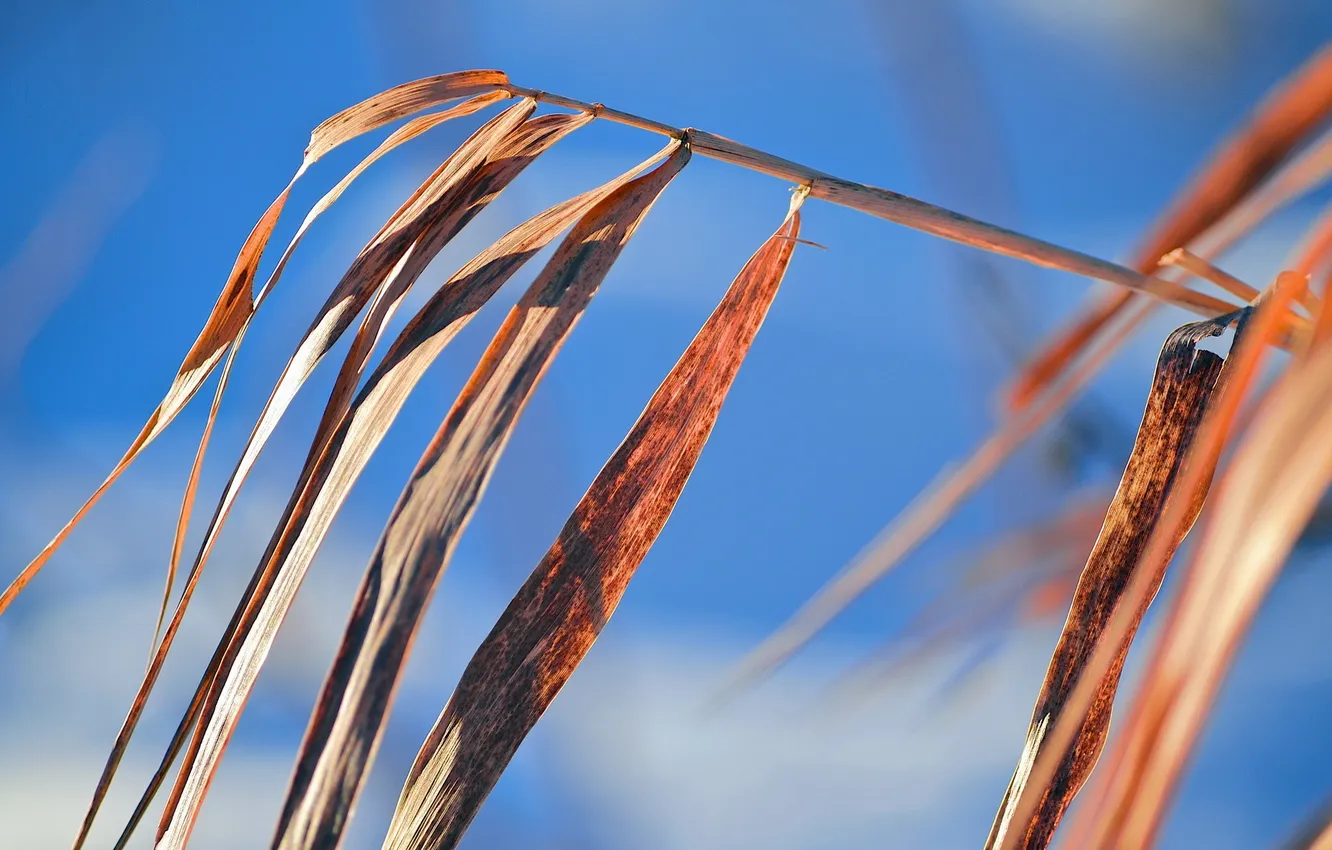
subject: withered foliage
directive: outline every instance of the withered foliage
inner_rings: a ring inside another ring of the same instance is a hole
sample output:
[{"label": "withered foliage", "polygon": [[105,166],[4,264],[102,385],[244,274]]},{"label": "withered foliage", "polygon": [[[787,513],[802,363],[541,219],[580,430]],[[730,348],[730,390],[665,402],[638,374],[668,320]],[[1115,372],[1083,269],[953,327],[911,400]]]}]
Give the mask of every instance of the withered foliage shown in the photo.
[{"label": "withered foliage", "polygon": [[[353,485],[426,371],[449,342],[527,261],[568,232],[503,322],[406,483],[367,568],[307,729],[271,846],[290,849],[339,847],[391,713],[394,695],[428,604],[528,400],[654,202],[696,154],[764,173],[793,184],[795,195],[784,220],[744,266],[473,657],[407,775],[384,847],[411,850],[455,846],[520,745],[597,639],[680,498],[798,246],[806,199],[835,203],[947,239],[1115,285],[1113,290],[1053,337],[1013,382],[994,435],[948,471],[744,664],[730,687],[750,685],[795,653],[858,595],[904,559],[1026,442],[1063,411],[1158,305],[1172,305],[1205,317],[1177,329],[1165,342],[1134,446],[1113,499],[1080,504],[992,553],[1005,570],[1021,569],[1032,545],[1059,547],[1059,561],[1086,564],[1030,583],[1032,608],[1069,612],[1032,714],[1026,742],[986,846],[1045,848],[1081,790],[1080,816],[1064,829],[1077,847],[1143,847],[1152,844],[1206,716],[1250,621],[1332,477],[1332,325],[1320,276],[1332,272],[1332,216],[1315,223],[1271,286],[1255,287],[1210,265],[1272,214],[1325,182],[1332,170],[1332,137],[1314,138],[1332,113],[1332,51],[1322,50],[1263,102],[1174,201],[1128,268],[891,192],[842,179],[718,136],[515,85],[498,70],[449,73],[398,86],[339,113],[316,127],[298,172],[260,217],[163,400],[102,484],[0,595],[3,614],[105,492],[221,366],[221,374],[181,503],[150,663],[114,743],[74,846],[83,846],[177,636],[204,567],[260,452],[313,371],[360,317],[287,505],[152,779],[117,843],[122,848],[181,759],[157,831],[157,847],[183,849],[255,682],[312,561]],[[309,323],[232,469],[177,595],[173,592],[206,450],[236,351],[305,233],[361,174],[400,143],[505,101],[514,102],[481,126],[433,171],[362,249]],[[661,152],[622,176],[539,213],[485,248],[430,295],[376,363],[374,354],[397,309],[443,248],[542,153],[596,119],[670,136]],[[312,163],[343,143],[407,118],[312,207],[262,287],[254,288],[262,256],[295,183]],[[1196,520],[1201,529],[1137,691],[1114,738],[1107,735],[1122,665],[1169,565]],[[1289,351],[1269,387],[1258,387],[1259,366],[1272,348]],[[1198,345],[1237,326],[1224,357]],[[1327,841],[1322,815],[1303,846]]]}]

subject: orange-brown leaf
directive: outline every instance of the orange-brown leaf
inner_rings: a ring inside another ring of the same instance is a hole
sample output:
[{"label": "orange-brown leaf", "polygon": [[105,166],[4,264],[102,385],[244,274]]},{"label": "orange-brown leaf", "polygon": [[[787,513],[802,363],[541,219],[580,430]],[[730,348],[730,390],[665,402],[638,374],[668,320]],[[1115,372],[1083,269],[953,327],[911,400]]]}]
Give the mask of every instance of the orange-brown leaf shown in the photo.
[{"label": "orange-brown leaf", "polygon": [[[338,660],[356,668],[355,688],[370,699],[354,708],[372,713],[386,708],[399,668],[392,665],[384,680],[366,694],[362,667],[372,664],[382,651],[403,660],[416,624],[401,614],[405,606],[420,615],[428,592],[418,585],[433,586],[470,515],[522,407],[623,247],[655,199],[689,158],[687,148],[679,145],[668,161],[651,173],[617,189],[584,216],[507,319],[421,461],[384,534],[361,591],[347,639],[361,638],[371,643],[365,655],[340,651]],[[173,796],[180,805],[168,804],[158,845],[164,848],[183,848],[204,793],[276,630],[299,585],[304,569],[282,569],[271,579],[271,590],[250,603],[252,623],[232,642],[226,666],[205,703],[198,730]],[[351,724],[363,737],[364,747],[316,749],[324,756],[366,766],[380,732],[376,724]],[[337,772],[347,796],[338,798],[349,807],[363,775]],[[312,724],[326,717],[344,701],[322,702]],[[393,578],[383,584],[373,578],[383,570]],[[292,548],[304,548],[303,533]],[[345,825],[345,816],[325,827]],[[386,596],[370,598],[378,590]]]},{"label": "orange-brown leaf", "polygon": [[[1164,563],[1196,516],[1198,503],[1202,500],[1241,405],[1252,384],[1267,348],[1280,331],[1287,307],[1300,292],[1303,282],[1298,275],[1282,274],[1248,321],[1244,334],[1226,360],[1220,390],[1212,400],[1172,487],[1174,494],[1167,501],[1140,556],[1141,565]],[[1085,661],[1064,701],[1062,714],[1048,726],[1034,760],[1027,762],[1026,792],[1009,801],[1015,812],[1009,819],[1013,824],[1029,824],[1083,727],[1083,722],[1102,690],[1104,680],[1120,655],[1122,646],[1129,641],[1160,580],[1152,568],[1131,569],[1096,646]],[[1113,775],[1120,758],[1120,743],[1113,745],[1103,774]],[[1082,812],[1092,811],[1106,782],[1094,783]],[[1015,829],[1005,836],[1004,847],[1017,846],[1023,832]],[[1082,820],[1072,825],[1073,846],[1092,846],[1076,840]]]},{"label": "orange-brown leaf", "polygon": [[1152,572],[1150,597],[1160,585],[1165,568],[1202,504],[1197,498],[1192,515],[1156,561],[1141,563],[1145,547],[1171,493],[1171,486],[1197,429],[1224,362],[1217,354],[1197,348],[1200,341],[1223,332],[1227,324],[1220,320],[1186,325],[1171,334],[1163,348],[1134,447],[1098,537],[1080,577],[1068,616],[1037,700],[1018,767],[1001,804],[986,847],[999,847],[1010,830],[1019,834],[1005,846],[1042,850],[1048,845],[1061,816],[1090,773],[1103,746],[1123,661],[1145,607],[1139,610],[1128,635],[1120,640],[1119,648],[1083,720],[1080,732],[1066,751],[1049,785],[1031,792],[1041,801],[1027,822],[1013,822],[1015,800],[1026,791],[1027,768],[1039,756],[1048,727],[1060,719],[1071,690],[1096,645],[1133,569]]},{"label": "orange-brown leaf", "polygon": [[496,70],[472,70],[429,77],[402,84],[377,94],[330,117],[315,128],[305,152],[306,163],[310,163],[347,141],[414,113],[449,101],[504,89],[509,83],[507,75]]},{"label": "orange-brown leaf", "polygon": [[795,211],[749,261],[707,322],[653,396],[628,435],[598,475],[551,547],[470,661],[454,693],[418,755],[403,790],[385,844],[386,850],[453,848],[522,741],[579,664],[611,616],[635,572],[665,524],[701,452],[735,376],[773,300],[792,255],[799,228],[799,211]]},{"label": "orange-brown leaf", "polygon": [[[219,501],[164,638],[156,652],[115,743],[85,821],[85,835],[169,651],[202,570],[236,496],[254,462],[299,387],[368,300],[372,305],[345,359],[296,490],[309,478],[309,467],[345,411],[373,346],[402,297],[446,243],[540,153],[591,118],[586,115],[552,115],[524,122],[535,104],[527,100],[489,123],[427,180],[362,252],[307,333],[264,410]],[[253,583],[246,595],[264,592],[262,583]],[[223,640],[223,646],[241,621],[235,618]],[[217,671],[212,663],[205,680]]]},{"label": "orange-brown leaf", "polygon": [[[1290,367],[1265,399],[1220,484],[1217,499],[1185,574],[1180,593],[1168,614],[1121,733],[1108,754],[1106,769],[1089,802],[1081,834],[1096,838],[1091,846],[1149,846],[1155,838],[1172,792],[1243,635],[1259,605],[1332,478],[1332,440],[1328,439],[1332,392],[1332,358],[1324,347]],[[1284,272],[1277,281],[1265,311],[1275,314],[1303,291],[1304,276]],[[1260,349],[1276,325],[1270,314],[1261,325],[1254,319],[1255,345]],[[1261,350],[1248,355],[1247,372],[1256,372]],[[1243,340],[1241,356],[1250,343]]]}]

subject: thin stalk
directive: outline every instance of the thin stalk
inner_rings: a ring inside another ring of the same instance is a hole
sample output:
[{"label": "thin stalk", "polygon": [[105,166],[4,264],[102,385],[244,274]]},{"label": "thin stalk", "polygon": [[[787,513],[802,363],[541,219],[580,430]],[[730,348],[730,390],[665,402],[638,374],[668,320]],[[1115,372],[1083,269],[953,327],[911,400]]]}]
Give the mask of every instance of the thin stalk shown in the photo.
[{"label": "thin stalk", "polygon": [[1089,255],[1040,240],[901,194],[868,185],[852,182],[695,128],[680,128],[594,103],[589,103],[538,89],[530,89],[510,84],[503,89],[514,96],[529,97],[549,104],[591,113],[595,117],[683,140],[699,154],[807,187],[811,196],[916,229],[937,236],[1046,267],[1059,269],[1143,292],[1206,317],[1213,317],[1235,311],[1233,304]]}]

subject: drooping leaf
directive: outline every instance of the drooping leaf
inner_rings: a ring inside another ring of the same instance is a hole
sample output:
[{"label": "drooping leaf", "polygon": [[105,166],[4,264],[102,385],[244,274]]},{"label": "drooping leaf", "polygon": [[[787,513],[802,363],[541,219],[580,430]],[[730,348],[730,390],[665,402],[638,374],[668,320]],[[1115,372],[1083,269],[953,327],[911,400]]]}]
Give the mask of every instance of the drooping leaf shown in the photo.
[{"label": "drooping leaf", "polygon": [[522,741],[579,664],[611,616],[635,572],[665,524],[701,452],[735,376],[773,300],[792,255],[799,230],[799,212],[793,209],[785,222],[746,264],[715,311],[658,389],[619,448],[603,468],[551,547],[470,661],[454,693],[415,760],[403,790],[384,847],[388,850],[454,847]]},{"label": "drooping leaf", "polygon": [[[296,491],[309,478],[310,466],[344,413],[374,346],[401,299],[441,249],[542,151],[590,119],[589,115],[555,115],[524,121],[536,104],[526,100],[492,121],[465,143],[418,190],[362,252],[310,328],[279,382],[222,494],[161,645],[156,650],[99,781],[82,834],[86,835],[168,654],[204,566],[232,504],[251,467],[300,386],[366,302],[371,305],[347,355],[325,409]],[[222,645],[240,622],[234,617]],[[247,598],[259,585],[252,582]]]},{"label": "drooping leaf", "polygon": [[[159,405],[107,477],[46,546],[25,567],[0,596],[0,615],[29,583],[103,495],[138,456],[179,414],[223,357],[228,348],[238,343],[256,306],[250,291],[261,257],[296,180],[319,158],[348,140],[418,110],[464,96],[504,87],[508,78],[500,72],[480,71],[445,75],[402,87],[372,98],[324,122],[313,133],[302,164],[285,189],[273,201],[250,232],[213,309]],[[206,432],[198,453],[202,456],[208,439]],[[193,476],[187,489],[191,497],[197,476]]]},{"label": "drooping leaf", "polygon": [[509,79],[505,73],[495,70],[470,70],[423,78],[396,86],[372,96],[328,118],[315,128],[305,152],[307,162],[315,160],[347,141],[419,111],[456,99],[481,95],[509,88]]},{"label": "drooping leaf", "polygon": [[[1164,563],[1194,520],[1242,403],[1254,380],[1265,351],[1281,331],[1282,317],[1304,282],[1298,275],[1282,274],[1261,301],[1223,367],[1220,390],[1215,393],[1172,485],[1173,495],[1167,501],[1141,551],[1139,562],[1149,568],[1130,568],[1116,596],[1110,616],[1104,622],[1099,640],[1084,658],[1065,697],[1060,715],[1047,726],[1033,760],[1025,762],[1026,777],[1023,792],[1007,800],[1013,811],[1009,823],[1030,825],[1084,727],[1084,722],[1102,692],[1105,681],[1134,632],[1160,581],[1150,565]],[[1105,783],[1094,782],[1081,811],[1092,811]],[[1025,831],[1013,828],[1004,837],[1001,847],[1019,847]],[[1104,773],[1113,773],[1119,745],[1113,744]],[[1072,824],[1073,846],[1083,846],[1077,839],[1079,823],[1085,827],[1085,819]]]},{"label": "drooping leaf", "polygon": [[[1129,708],[1122,731],[1107,754],[1107,762],[1077,833],[1094,837],[1098,846],[1148,846],[1154,841],[1172,793],[1228,669],[1258,607],[1332,478],[1332,443],[1327,436],[1332,413],[1332,353],[1324,345],[1289,367],[1267,395],[1220,482],[1215,503],[1146,667],[1144,677]],[[1285,273],[1278,277],[1270,303],[1273,308],[1298,297],[1306,282],[1302,275]],[[1251,371],[1256,371],[1260,352],[1253,352]]]},{"label": "drooping leaf", "polygon": [[[689,158],[688,149],[681,145],[654,171],[615,190],[582,218],[505,322],[424,455],[391,518],[362,585],[347,634],[345,642],[324,693],[326,697],[336,682],[367,698],[355,708],[372,713],[385,711],[392,689],[365,679],[366,667],[395,681],[425,600],[467,522],[525,402],[651,204]],[[197,730],[163,820],[158,847],[183,848],[209,782],[281,620],[303,576],[303,570],[284,569],[272,577],[270,590],[251,602],[251,625],[237,632],[202,709]],[[325,839],[339,833],[369,761],[378,727],[366,747],[323,752],[329,757],[359,765],[355,772],[337,771],[344,782],[341,814],[321,826]],[[323,697],[313,723],[331,715],[332,707],[354,705],[350,698],[330,703]],[[397,660],[385,670],[385,654]]]},{"label": "drooping leaf", "polygon": [[[1151,596],[1160,585],[1167,564],[1201,508],[1201,498],[1195,500],[1191,514],[1159,559],[1143,563],[1144,548],[1172,493],[1172,485],[1221,372],[1223,358],[1197,347],[1203,339],[1223,333],[1227,323],[1220,320],[1186,325],[1172,333],[1163,347],[1135,444],[1101,530],[1080,577],[1068,616],[1035,705],[1024,748],[986,845],[997,848],[1010,830],[1018,833],[1018,840],[1007,844],[1027,850],[1043,850],[1048,844],[1061,817],[1089,774],[1103,746],[1122,665],[1133,635],[1131,631],[1120,643],[1115,659],[1101,680],[1098,691],[1077,735],[1048,786],[1031,792],[1039,794],[1040,803],[1028,822],[1013,823],[1015,799],[1025,792],[1029,767],[1041,751],[1046,730],[1065,712],[1067,698],[1090,653],[1101,640],[1106,623],[1132,571],[1147,570],[1153,574]],[[1138,622],[1146,609],[1138,610]]]},{"label": "drooping leaf", "polygon": [[[338,200],[352,182],[381,157],[397,147],[448,120],[472,114],[508,96],[501,91],[472,98],[450,109],[417,118],[397,129],[370,154],[363,159],[313,206],[284,251],[269,278],[254,297],[254,310],[237,332],[227,361],[223,368],[205,427],[187,483],[176,527],[168,566],[163,599],[153,637],[154,648],[164,623],[196,493],[203,462],[220,402],[227,386],[231,365],[250,322],[285,269],[287,263],[311,225]],[[226,516],[225,506],[206,537],[211,539]],[[229,491],[234,483],[237,488],[247,475],[242,468],[228,485]],[[223,496],[224,506],[229,505],[230,499]]]},{"label": "drooping leaf", "polygon": [[252,312],[251,285],[257,266],[290,192],[290,184],[270,205],[251,232],[240,252],[225,286],[199,335],[182,364],[165,396],[129,447],[105,479],[56,535],[20,573],[0,595],[0,615],[32,580],[102,496],[139,455],[174,419],[198,390],[243,328]]}]

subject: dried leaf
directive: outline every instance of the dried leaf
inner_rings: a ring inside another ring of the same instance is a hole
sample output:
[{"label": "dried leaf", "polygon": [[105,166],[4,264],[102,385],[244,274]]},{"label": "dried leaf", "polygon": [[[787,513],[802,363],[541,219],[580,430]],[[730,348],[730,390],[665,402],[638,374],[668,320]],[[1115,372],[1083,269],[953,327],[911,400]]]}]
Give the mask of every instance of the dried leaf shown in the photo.
[{"label": "dried leaf", "polygon": [[[339,660],[360,668],[384,650],[403,658],[416,624],[405,617],[404,610],[422,612],[427,594],[468,519],[525,401],[653,200],[689,158],[687,148],[680,146],[659,169],[616,190],[584,216],[506,321],[425,454],[386,529],[361,593],[386,591],[389,596],[373,601],[359,597],[347,639],[375,640],[365,656],[340,650]],[[200,724],[163,820],[158,847],[183,848],[206,789],[276,630],[299,585],[304,570],[282,570],[273,578],[270,590],[250,603],[252,627],[242,629],[227,651],[225,663],[202,709]],[[349,748],[327,755],[368,763],[369,751]],[[386,708],[390,693],[376,690],[365,708]],[[388,633],[357,623],[367,615],[372,624],[393,623]],[[380,571],[387,571],[392,579],[384,584],[376,580]],[[384,621],[383,607],[395,612]],[[369,682],[355,678],[358,690]],[[292,550],[302,548],[299,537]],[[351,788],[359,786],[359,772]]]},{"label": "dried leaf", "polygon": [[0,615],[30,582],[101,497],[139,455],[171,422],[198,390],[243,328],[252,312],[251,283],[267,242],[290,193],[290,184],[272,203],[250,233],[237,258],[227,282],[204,327],[184,360],[164,398],[108,476],[57,534],[20,573],[0,596]]},{"label": "dried leaf", "polygon": [[381,92],[330,117],[315,128],[305,152],[306,163],[312,162],[343,143],[408,115],[452,100],[507,89],[510,84],[507,75],[497,70],[471,70],[428,77],[402,84]]},{"label": "dried leaf", "polygon": [[[404,295],[446,243],[538,155],[568,133],[592,119],[587,115],[550,115],[524,122],[536,104],[525,100],[481,129],[436,171],[365,248],[312,325],[283,374],[219,500],[162,643],[156,650],[100,779],[81,835],[85,837],[173,642],[204,566],[239,490],[272,431],[298,389],[368,300],[372,304],[351,346],[331,394],[300,480],[302,485],[309,477],[310,465],[344,413],[379,335]],[[240,623],[234,618],[227,635]],[[246,598],[260,585],[252,583]]]},{"label": "dried leaf", "polygon": [[[319,158],[346,141],[420,109],[471,94],[502,88],[508,81],[503,73],[490,71],[475,71],[436,77],[392,89],[332,117],[315,129],[300,168],[286,187],[265,211],[247,238],[214,307],[164,397],[143,428],[110,473],[76,513],[0,595],[0,615],[35,576],[106,491],[149,444],[174,420],[220,361],[228,347],[236,345],[256,307],[250,290],[260,259],[296,180]],[[198,453],[203,456],[213,420],[210,416]],[[187,489],[186,501],[192,499],[197,477],[193,475]]]},{"label": "dried leaf", "polygon": [[[617,179],[542,212],[505,235],[446,282],[406,326],[369,379],[332,439],[297,501],[295,494],[282,526],[289,540],[299,528],[306,544],[285,554],[284,569],[305,571],[351,487],[425,371],[454,336],[499,288],[528,260],[607,195],[665,157],[669,147]],[[122,838],[123,843],[145,811],[191,728],[221,661],[226,640],[219,647],[157,771]],[[253,599],[263,577],[258,573],[242,598]],[[238,610],[225,634],[234,635],[244,610]],[[135,706],[142,709],[143,692]]]},{"label": "dried leaf", "polygon": [[1220,320],[1186,325],[1172,333],[1163,348],[1133,451],[1077,586],[1069,613],[1036,703],[1019,766],[1007,790],[986,846],[997,847],[1011,829],[1021,834],[1014,846],[1030,850],[1047,846],[1065,809],[1086,780],[1103,746],[1123,661],[1146,606],[1139,610],[1128,635],[1119,642],[1119,650],[1102,680],[1081,728],[1028,822],[1013,823],[1014,804],[1026,787],[1027,769],[1039,754],[1046,729],[1062,715],[1068,695],[1089,654],[1101,639],[1106,623],[1132,570],[1150,570],[1153,576],[1149,597],[1155,594],[1171,557],[1201,508],[1202,498],[1195,499],[1191,515],[1159,559],[1144,564],[1141,559],[1147,541],[1163,510],[1183,458],[1195,434],[1224,362],[1217,354],[1197,348],[1200,341],[1224,332],[1227,322]]},{"label": "dried leaf", "polygon": [[[1268,345],[1280,331],[1282,316],[1303,282],[1297,275],[1280,275],[1268,298],[1263,299],[1225,363],[1220,390],[1213,398],[1172,487],[1174,492],[1156,523],[1139,560],[1144,564],[1161,564],[1196,516],[1196,505],[1203,498],[1242,401],[1251,386]],[[1150,601],[1158,580],[1152,569],[1132,569],[1093,652],[1087,657],[1065,699],[1061,716],[1047,728],[1034,762],[1027,762],[1026,792],[1017,797],[1010,823],[1029,824],[1077,736],[1106,676]],[[1017,847],[1023,832],[1014,829],[1006,834],[1003,847]],[[1103,784],[1095,783],[1084,811],[1088,810]],[[1116,760],[1114,746],[1109,760],[1111,771]],[[1073,840],[1070,846],[1089,846]]]},{"label": "dried leaf", "polygon": [[653,396],[619,448],[603,468],[551,547],[470,661],[459,684],[416,759],[403,790],[384,847],[396,850],[454,847],[522,741],[582,659],[608,621],[638,567],[665,524],[705,444],[731,384],[773,300],[792,255],[799,230],[799,213],[794,209],[785,222],[747,263],[715,311]]},{"label": "dried leaf", "polygon": [[[1106,767],[1088,806],[1084,833],[1099,838],[1093,846],[1150,846],[1158,830],[1169,799],[1231,661],[1259,605],[1332,478],[1332,442],[1327,439],[1332,419],[1332,356],[1324,346],[1290,367],[1269,393],[1221,481],[1215,503],[1175,601],[1169,612],[1122,730],[1109,752]],[[1278,279],[1270,307],[1298,297],[1305,282],[1302,275],[1283,273]]]},{"label": "dried leaf", "polygon": [[[395,131],[314,205],[287,246],[270,276],[254,297],[254,310],[237,334],[221,376],[187,484],[175,531],[162,603],[152,642],[155,651],[158,636],[163,626],[191,515],[202,465],[220,401],[227,385],[232,362],[251,320],[283,272],[292,254],[314,221],[335,203],[355,179],[386,153],[447,120],[472,114],[508,96],[501,91],[473,98],[453,108],[414,119]],[[206,535],[210,542],[224,520],[228,509],[223,509],[218,519]],[[242,470],[233,480],[237,490],[247,474]],[[76,850],[83,840],[82,835],[75,846]],[[224,496],[224,503],[229,504],[231,500]],[[183,599],[182,612],[188,601]]]}]

